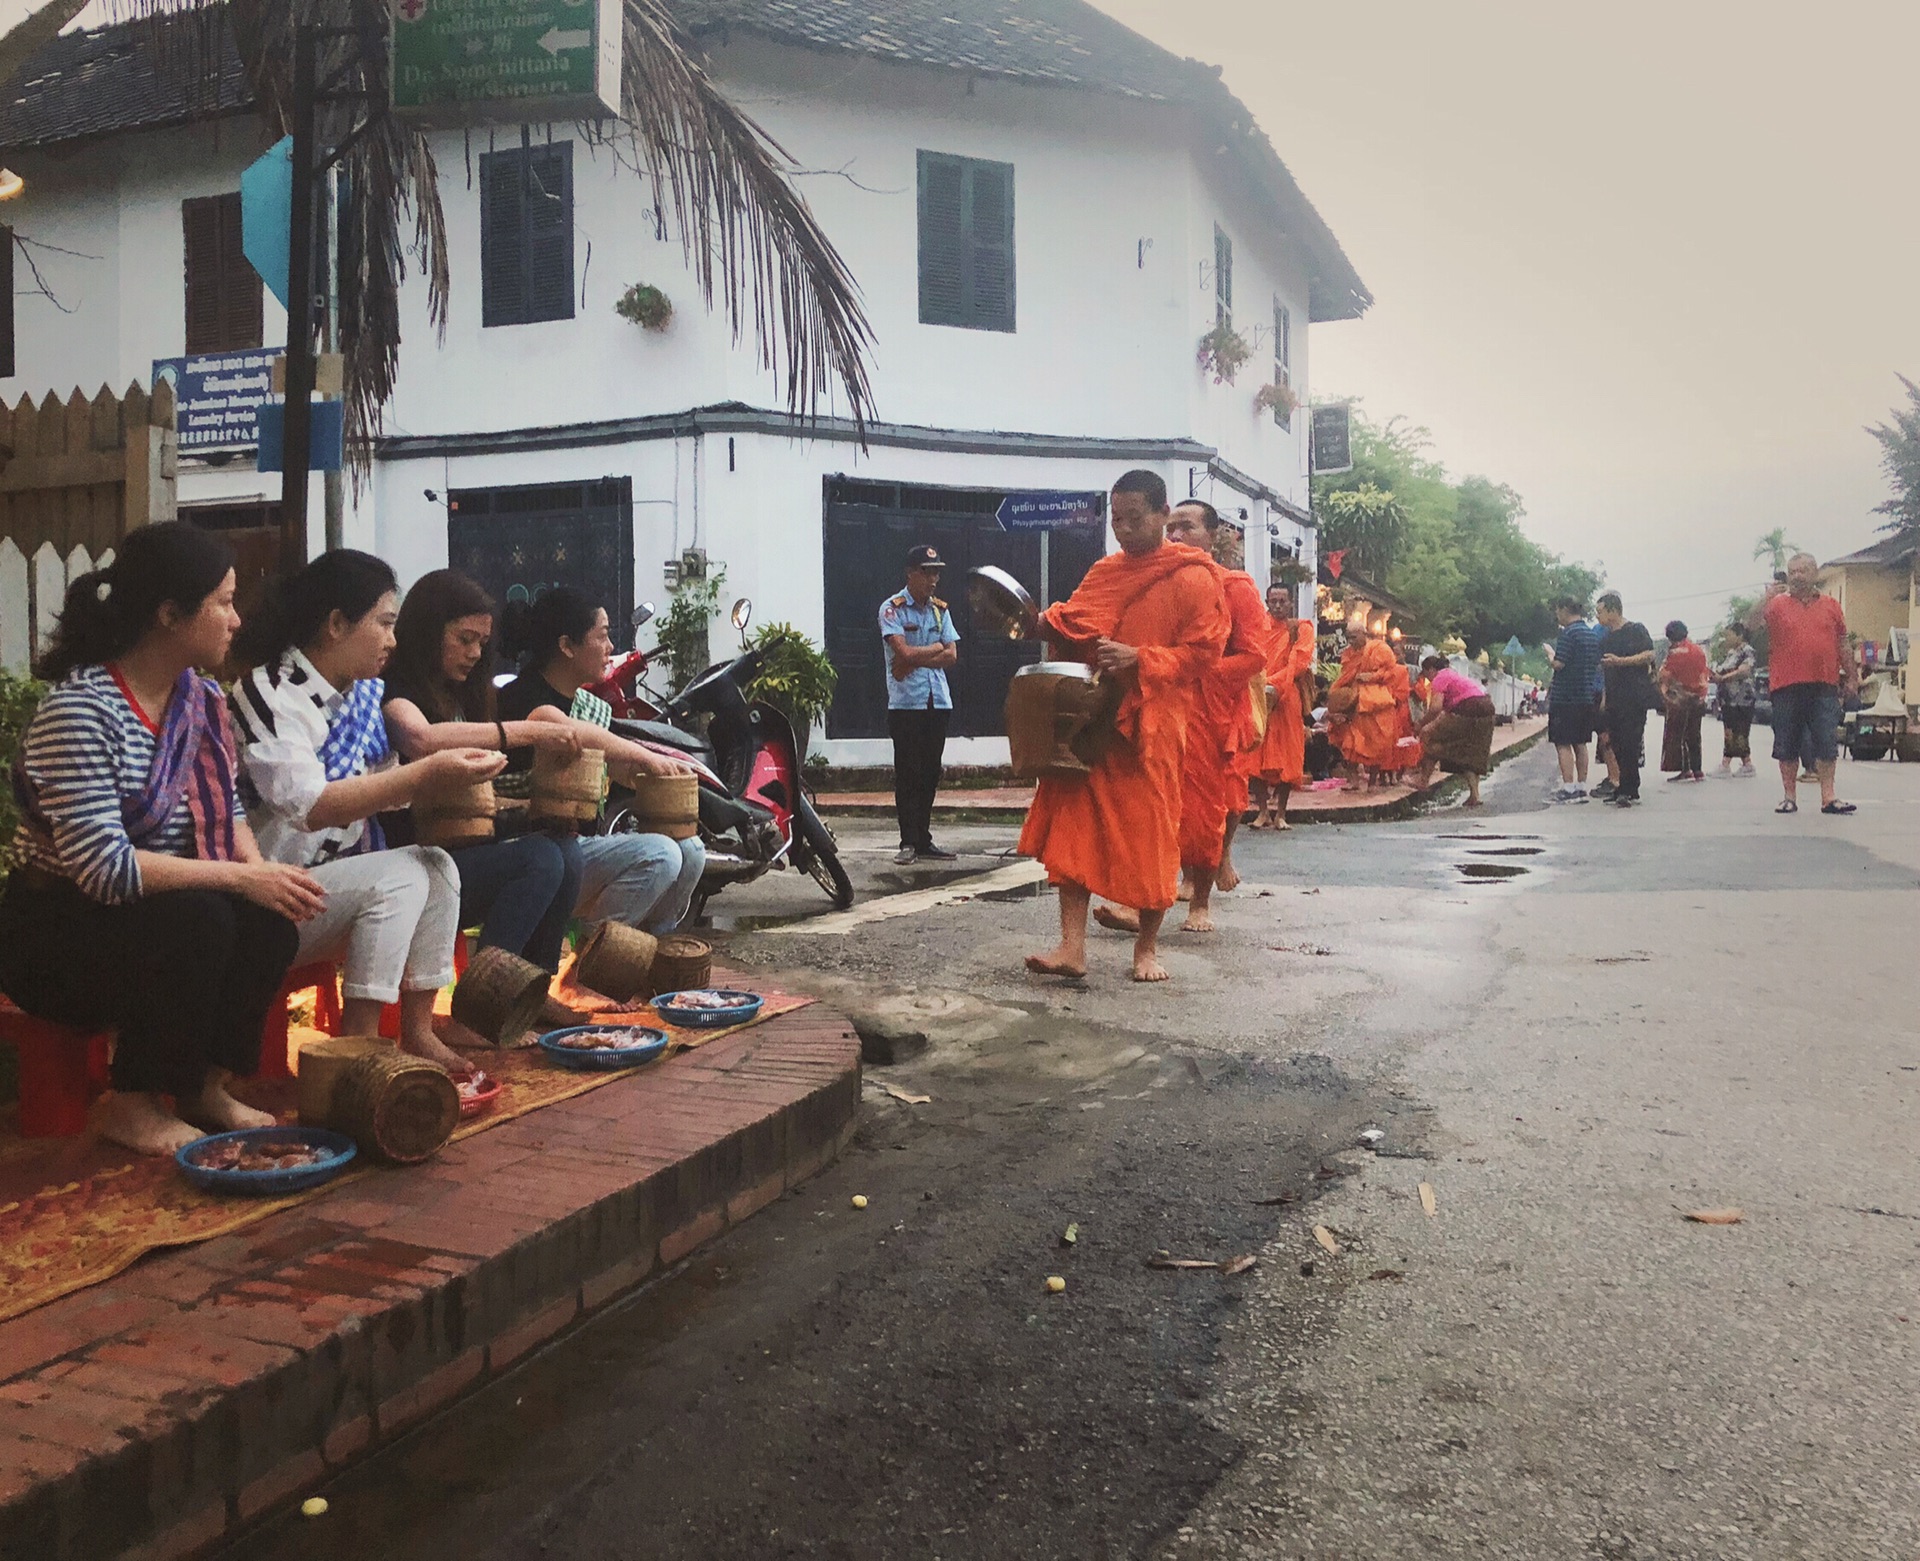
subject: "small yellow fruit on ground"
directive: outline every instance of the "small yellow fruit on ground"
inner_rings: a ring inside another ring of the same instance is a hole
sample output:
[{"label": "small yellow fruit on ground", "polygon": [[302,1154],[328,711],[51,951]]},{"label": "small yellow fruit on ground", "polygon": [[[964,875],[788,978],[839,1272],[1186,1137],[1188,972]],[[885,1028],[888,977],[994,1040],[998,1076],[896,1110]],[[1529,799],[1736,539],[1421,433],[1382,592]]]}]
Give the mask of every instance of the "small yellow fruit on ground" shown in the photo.
[{"label": "small yellow fruit on ground", "polygon": [[857,1194],[852,1196],[851,1203],[853,1208],[858,1209],[863,1209],[867,1207],[868,1203],[866,1196]]},{"label": "small yellow fruit on ground", "polygon": [[329,1508],[329,1502],[323,1497],[315,1496],[306,1499],[301,1506],[301,1514],[308,1518],[316,1518],[325,1514]]},{"label": "small yellow fruit on ground", "polygon": [[1066,1280],[1060,1276],[1052,1276],[1047,1279],[1046,1284],[1048,1291],[1055,1294],[1062,1293],[1066,1288]]}]

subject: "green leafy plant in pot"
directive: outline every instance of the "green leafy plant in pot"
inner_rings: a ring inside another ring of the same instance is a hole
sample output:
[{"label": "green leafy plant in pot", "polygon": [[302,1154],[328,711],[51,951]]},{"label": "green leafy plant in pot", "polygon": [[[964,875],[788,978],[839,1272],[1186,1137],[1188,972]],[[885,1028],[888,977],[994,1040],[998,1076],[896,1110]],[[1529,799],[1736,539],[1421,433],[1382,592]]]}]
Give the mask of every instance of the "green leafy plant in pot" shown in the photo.
[{"label": "green leafy plant in pot", "polygon": [[664,292],[651,284],[635,283],[627,288],[615,305],[616,312],[624,318],[648,330],[663,331],[673,319],[673,305]]},{"label": "green leafy plant in pot", "polygon": [[1221,320],[1200,339],[1196,356],[1197,367],[1211,374],[1216,385],[1233,383],[1239,370],[1252,357],[1252,347],[1245,337],[1235,330],[1227,320]]}]

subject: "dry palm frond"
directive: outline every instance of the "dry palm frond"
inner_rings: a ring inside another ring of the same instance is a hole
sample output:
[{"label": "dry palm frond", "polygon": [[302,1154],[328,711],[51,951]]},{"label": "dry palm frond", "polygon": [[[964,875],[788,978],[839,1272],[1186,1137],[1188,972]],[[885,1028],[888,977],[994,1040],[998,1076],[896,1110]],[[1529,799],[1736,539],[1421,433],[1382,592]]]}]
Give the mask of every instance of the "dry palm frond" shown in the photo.
[{"label": "dry palm frond", "polygon": [[[862,426],[872,411],[864,359],[872,339],[852,275],[781,170],[784,151],[720,95],[656,0],[625,0],[623,92],[639,160],[652,178],[656,210],[670,209],[708,305],[717,290],[735,339],[744,335],[749,304],[761,363],[785,375],[789,414],[809,416],[836,381]],[[384,109],[341,159],[345,193],[341,206],[340,346],[345,358],[348,454],[357,481],[364,479],[398,367],[400,291],[410,256],[426,276],[430,320],[444,332],[449,286],[447,241],[434,158],[424,134]],[[352,63],[338,87],[362,93],[361,104],[391,102],[388,0],[108,0],[119,16],[153,21],[155,47],[176,51],[185,68],[206,83],[210,108],[229,28],[264,119],[281,134],[289,132],[295,28],[302,22],[353,33],[321,40],[315,57],[321,81]],[[356,104],[333,104],[322,108],[318,139],[331,146],[345,139],[360,113]]]}]

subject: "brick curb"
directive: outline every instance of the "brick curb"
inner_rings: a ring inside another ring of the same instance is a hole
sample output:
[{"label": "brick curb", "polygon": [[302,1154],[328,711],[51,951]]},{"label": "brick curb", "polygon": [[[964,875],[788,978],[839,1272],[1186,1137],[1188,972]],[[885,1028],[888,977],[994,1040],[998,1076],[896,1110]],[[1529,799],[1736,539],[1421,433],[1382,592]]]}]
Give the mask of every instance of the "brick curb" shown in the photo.
[{"label": "brick curb", "polygon": [[223,1239],[149,1257],[118,1278],[0,1325],[0,1557],[7,1561],[179,1561],[209,1548],[440,1409],[833,1162],[853,1133],[860,1097],[860,1042],[843,1017],[817,1005],[673,1058],[667,1063],[454,1144],[428,1165],[361,1180]]}]

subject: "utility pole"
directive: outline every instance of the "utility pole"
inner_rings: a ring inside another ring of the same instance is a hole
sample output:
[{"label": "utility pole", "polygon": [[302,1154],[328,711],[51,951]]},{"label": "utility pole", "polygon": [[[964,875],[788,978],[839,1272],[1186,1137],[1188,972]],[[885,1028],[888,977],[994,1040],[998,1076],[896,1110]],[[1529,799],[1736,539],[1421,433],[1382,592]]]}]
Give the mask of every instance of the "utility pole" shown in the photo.
[{"label": "utility pole", "polygon": [[281,516],[283,557],[304,562],[307,555],[307,518],[311,436],[311,402],[315,373],[314,353],[315,35],[312,23],[301,23],[295,29],[291,109],[291,200],[288,267],[288,335],[286,355]]}]

